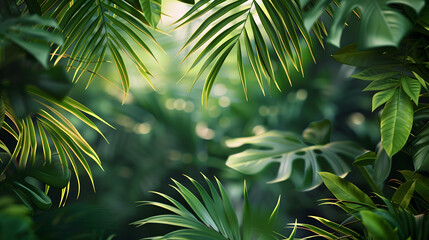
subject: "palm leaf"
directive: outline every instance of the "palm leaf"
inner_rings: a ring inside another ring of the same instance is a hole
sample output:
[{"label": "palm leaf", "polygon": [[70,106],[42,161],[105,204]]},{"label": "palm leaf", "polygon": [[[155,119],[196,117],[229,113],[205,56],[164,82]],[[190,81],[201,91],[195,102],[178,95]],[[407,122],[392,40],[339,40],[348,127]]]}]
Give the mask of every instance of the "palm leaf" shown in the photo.
[{"label": "palm leaf", "polygon": [[[202,103],[206,102],[210,93],[211,88],[225,60],[230,54],[233,47],[239,48],[235,51],[238,62],[237,67],[245,90],[247,84],[243,77],[242,67],[246,59],[250,62],[254,74],[263,92],[265,92],[263,81],[267,82],[269,89],[272,82],[280,90],[277,78],[274,73],[272,62],[278,60],[291,84],[289,64],[293,65],[296,69],[302,72],[303,50],[300,43],[300,38],[304,39],[311,54],[313,47],[309,34],[304,27],[299,6],[293,1],[275,1],[265,0],[261,2],[238,0],[233,1],[205,0],[197,3],[181,18],[177,22],[179,28],[199,18],[204,19],[188,39],[181,50],[191,47],[183,59],[186,60],[196,53],[200,52],[193,61],[188,72],[200,65],[199,70],[193,82],[195,83],[210,64],[214,64],[212,70],[208,73],[203,90]],[[246,51],[244,57],[240,46],[244,44]],[[270,54],[270,49],[274,49],[275,54]]]},{"label": "palm leaf", "polygon": [[[171,203],[171,205],[152,201],[139,202],[144,205],[150,205],[162,208],[172,213],[172,214],[157,215],[131,223],[138,226],[149,224],[162,224],[181,227],[181,229],[170,232],[162,236],[149,238],[147,239],[182,239],[186,240],[201,239],[219,240],[224,239],[238,240],[243,239],[252,239],[257,236],[263,239],[278,239],[279,234],[275,233],[269,226],[274,222],[279,203],[278,202],[270,218],[263,222],[268,226],[256,226],[249,223],[250,218],[254,217],[251,208],[248,207],[248,199],[246,186],[244,192],[244,199],[246,212],[243,214],[242,227],[240,228],[238,223],[237,216],[233,208],[228,195],[220,182],[216,178],[217,187],[207,178],[203,175],[209,187],[209,191],[194,179],[187,177],[192,183],[199,194],[200,198],[187,188],[177,181],[173,180],[175,186],[172,186],[183,198],[192,211],[187,210],[187,208],[171,197],[162,193],[156,193]],[[249,238],[242,238],[245,236]]]},{"label": "palm leaf", "polygon": [[[89,115],[94,117],[105,123],[107,123],[90,110],[74,100],[68,97],[63,100],[59,100],[48,95],[38,89],[30,86],[26,91],[33,96],[33,100],[40,105],[40,110],[32,117],[26,117],[22,119],[16,117],[11,107],[6,104],[5,112],[6,120],[2,126],[3,130],[4,129],[16,139],[16,143],[11,154],[8,149],[1,148],[10,156],[7,163],[2,164],[3,168],[1,174],[3,174],[12,162],[17,169],[26,170],[28,165],[32,169],[36,169],[41,165],[46,165],[59,164],[65,174],[68,170],[69,166],[68,162],[70,162],[76,176],[78,188],[78,197],[80,192],[80,186],[78,165],[76,163],[76,158],[87,173],[94,188],[91,167],[86,159],[89,157],[101,167],[101,162],[97,154],[65,115],[60,111],[64,111],[74,116],[103,136],[99,128],[86,116]],[[40,143],[43,153],[43,159],[37,158],[36,154]],[[63,192],[68,194],[68,186],[60,184],[66,188]],[[50,179],[43,178],[44,182],[49,185]],[[61,186],[55,182],[53,186]],[[11,127],[8,122],[15,124]],[[59,158],[52,158],[53,155]],[[65,201],[65,196],[61,201]],[[48,167],[47,170],[51,171]]]},{"label": "palm leaf", "polygon": [[[128,71],[124,64],[123,55],[127,55],[133,62],[143,77],[147,80],[151,87],[153,87],[150,79],[151,74],[141,59],[145,57],[137,53],[137,49],[131,46],[131,42],[136,43],[138,47],[148,53],[148,55],[156,60],[154,55],[146,42],[149,40],[156,43],[151,33],[147,28],[149,24],[145,16],[150,12],[142,12],[126,1],[112,0],[90,1],[72,1],[68,0],[59,2],[55,1],[46,1],[41,5],[43,13],[57,20],[61,30],[55,31],[66,37],[63,46],[56,48],[52,55],[52,59],[56,58],[54,63],[56,64],[63,59],[68,58],[67,65],[69,70],[74,69],[74,81],[78,81],[85,71],[91,74],[88,82],[88,86],[97,74],[102,64],[106,62],[106,56],[111,56],[120,77],[120,80],[125,98],[129,90],[129,80]],[[155,16],[151,16],[150,19],[152,26],[157,21]],[[156,15],[157,11],[151,11]],[[123,36],[130,36],[126,38]]]}]

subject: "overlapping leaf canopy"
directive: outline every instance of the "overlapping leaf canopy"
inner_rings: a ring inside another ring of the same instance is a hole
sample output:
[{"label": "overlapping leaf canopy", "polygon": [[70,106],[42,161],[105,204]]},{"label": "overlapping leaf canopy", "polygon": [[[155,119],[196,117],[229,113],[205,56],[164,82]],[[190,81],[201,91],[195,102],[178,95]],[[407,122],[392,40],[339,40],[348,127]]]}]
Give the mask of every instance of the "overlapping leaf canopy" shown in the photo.
[{"label": "overlapping leaf canopy", "polygon": [[[211,66],[206,78],[201,101],[207,101],[214,82],[223,64],[234,48],[237,68],[246,96],[247,80],[243,66],[246,62],[250,63],[253,73],[262,91],[265,92],[264,81],[270,87],[272,83],[280,90],[272,61],[278,61],[290,82],[290,70],[291,66],[298,71],[303,71],[303,53],[305,48],[300,41],[304,40],[313,58],[313,44],[309,33],[304,26],[299,5],[294,1],[279,1],[263,0],[262,2],[241,0],[229,1],[213,0],[215,1],[203,0],[198,2],[182,17],[177,22],[179,27],[194,21],[200,18],[204,19],[183,46],[182,50],[190,48],[183,60],[188,59],[191,55],[196,55],[189,70],[199,66],[194,82],[198,80],[205,71]],[[318,38],[322,40],[322,34],[325,30],[323,23],[319,22],[313,29]],[[274,54],[269,50],[274,50]]]}]

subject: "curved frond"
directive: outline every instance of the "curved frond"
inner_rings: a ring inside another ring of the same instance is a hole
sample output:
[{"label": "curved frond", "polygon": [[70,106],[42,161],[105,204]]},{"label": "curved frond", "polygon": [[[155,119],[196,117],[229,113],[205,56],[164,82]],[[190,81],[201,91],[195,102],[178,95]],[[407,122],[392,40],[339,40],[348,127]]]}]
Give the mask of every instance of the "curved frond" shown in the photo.
[{"label": "curved frond", "polygon": [[[263,93],[265,82],[270,89],[272,82],[279,91],[280,89],[273,65],[273,61],[279,61],[291,85],[290,72],[291,65],[298,71],[303,72],[303,54],[304,50],[300,40],[304,40],[313,57],[313,47],[310,36],[304,26],[299,5],[294,1],[281,1],[263,0],[262,2],[241,0],[229,1],[212,0],[214,1],[203,0],[198,2],[177,22],[179,27],[200,18],[204,19],[183,46],[182,50],[189,48],[183,60],[196,55],[188,72],[200,65],[199,70],[195,78],[194,84],[211,64],[212,67],[206,78],[201,101],[207,101],[212,86],[226,58],[231,54],[231,50],[235,47],[238,51],[233,51],[236,55],[238,71],[245,91],[247,85],[243,67],[244,61],[248,61]],[[321,37],[321,28],[315,28],[315,34]]]},{"label": "curved frond", "polygon": [[[22,119],[15,116],[14,112],[10,106],[6,103],[5,113],[6,119],[1,127],[12,136],[16,141],[15,146],[11,149],[1,142],[1,146],[3,151],[8,154],[7,160],[3,160],[1,174],[4,174],[9,167],[13,164],[16,169],[23,171],[28,168],[30,176],[34,173],[36,178],[48,185],[64,188],[63,194],[68,192],[70,175],[66,175],[69,170],[69,162],[77,180],[78,190],[77,196],[79,196],[80,190],[80,169],[83,168],[90,179],[95,191],[91,168],[88,162],[88,157],[94,161],[102,168],[100,159],[97,154],[71,122],[65,112],[75,117],[96,131],[104,137],[100,130],[87,116],[92,116],[106,124],[108,124],[86,107],[69,97],[59,100],[49,96],[42,91],[34,87],[28,87],[27,92],[32,95],[34,102],[40,105],[40,110],[32,116],[29,116]],[[43,153],[43,158],[37,154],[40,148]],[[62,201],[60,205],[65,203],[66,197],[62,196]],[[57,174],[50,179],[48,174]],[[59,184],[60,179],[65,184]],[[45,172],[41,175],[37,172]],[[57,182],[51,182],[52,178]],[[40,180],[37,176],[41,176]]]},{"label": "curved frond", "polygon": [[119,74],[120,80],[125,98],[129,90],[129,79],[127,67],[124,63],[124,55],[128,56],[134,63],[140,73],[147,80],[153,89],[154,87],[151,82],[151,74],[142,60],[143,58],[135,49],[132,44],[134,44],[144,51],[151,57],[156,60],[155,56],[146,42],[149,40],[156,43],[151,32],[148,29],[149,24],[142,12],[126,1],[115,0],[79,1],[45,1],[41,6],[43,13],[57,20],[61,30],[57,31],[66,37],[64,44],[53,51],[51,59],[55,59],[55,65],[62,59],[67,59],[67,69],[75,71],[73,81],[78,81],[85,72],[89,72],[91,75],[88,82],[88,86],[97,74],[102,64],[107,62],[107,56],[111,55],[111,58]]},{"label": "curved frond", "polygon": [[177,181],[173,180],[175,186],[171,186],[183,197],[183,199],[192,211],[189,210],[175,199],[162,193],[154,192],[170,202],[170,204],[166,204],[158,202],[148,201],[140,202],[144,205],[153,205],[165,209],[173,214],[158,215],[134,222],[133,224],[139,226],[147,224],[162,224],[181,227],[182,229],[176,230],[161,236],[149,239],[177,239],[192,240],[197,238],[214,240],[227,239],[234,240],[259,238],[257,239],[280,239],[281,235],[273,231],[273,225],[277,215],[279,200],[273,211],[267,219],[259,219],[252,210],[249,205],[246,184],[244,187],[244,203],[241,228],[228,195],[220,182],[216,178],[217,187],[207,178],[203,175],[208,186],[208,190],[195,180],[189,177],[188,178],[192,183],[199,194],[199,196]]}]

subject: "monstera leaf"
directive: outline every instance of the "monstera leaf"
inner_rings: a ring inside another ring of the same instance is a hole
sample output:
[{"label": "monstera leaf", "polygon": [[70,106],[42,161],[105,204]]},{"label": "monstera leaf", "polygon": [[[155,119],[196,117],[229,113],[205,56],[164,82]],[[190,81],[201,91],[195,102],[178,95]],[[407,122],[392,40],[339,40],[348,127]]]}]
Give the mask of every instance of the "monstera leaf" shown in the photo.
[{"label": "monstera leaf", "polygon": [[[334,17],[328,37],[327,41],[335,46],[340,47],[341,35],[347,19],[357,7],[361,17],[361,23],[358,44],[361,49],[366,49],[389,46],[397,47],[401,40],[413,26],[409,19],[401,13],[400,7],[404,6],[414,10],[417,14],[422,10],[425,4],[425,0],[349,0],[345,1],[341,1],[338,8],[335,12]],[[304,14],[304,23],[307,29],[311,28],[319,17],[332,2],[331,0],[319,0],[311,9]],[[301,1],[302,6],[309,1]],[[392,7],[394,4],[396,8]]]},{"label": "monstera leaf", "polygon": [[[351,142],[335,142],[318,145],[308,145],[298,136],[292,132],[270,131],[257,136],[233,139],[226,141],[227,147],[239,147],[248,144],[252,144],[251,148],[239,153],[230,156],[225,164],[230,167],[246,174],[256,174],[272,163],[278,163],[280,164],[277,176],[272,183],[291,179],[299,190],[310,190],[318,186],[322,182],[317,172],[324,171],[334,172],[337,175],[345,175],[349,170],[348,166],[344,161],[345,157],[352,159],[363,152],[360,147]],[[313,124],[303,132],[305,133],[314,132],[319,129],[327,134],[331,133],[318,124]],[[324,124],[330,124],[327,120]],[[320,135],[318,139],[323,139]],[[304,133],[304,140],[306,136]]]}]

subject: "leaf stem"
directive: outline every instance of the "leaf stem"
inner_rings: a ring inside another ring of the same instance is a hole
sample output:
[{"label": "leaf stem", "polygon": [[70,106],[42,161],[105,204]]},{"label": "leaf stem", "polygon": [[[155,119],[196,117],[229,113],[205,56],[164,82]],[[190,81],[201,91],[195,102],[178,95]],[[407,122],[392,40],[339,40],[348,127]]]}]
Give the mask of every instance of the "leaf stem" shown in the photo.
[{"label": "leaf stem", "polygon": [[373,191],[378,194],[382,196],[384,196],[383,192],[382,191],[377,185],[374,180],[370,175],[365,167],[361,166],[358,166],[358,168],[368,184],[372,190]]}]

